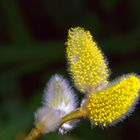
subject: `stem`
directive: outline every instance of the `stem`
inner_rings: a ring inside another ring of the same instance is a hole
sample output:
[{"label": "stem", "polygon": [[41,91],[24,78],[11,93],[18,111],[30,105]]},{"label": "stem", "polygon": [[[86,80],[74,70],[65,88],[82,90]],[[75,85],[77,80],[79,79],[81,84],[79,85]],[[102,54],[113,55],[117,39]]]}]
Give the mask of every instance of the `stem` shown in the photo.
[{"label": "stem", "polygon": [[85,111],[78,108],[78,109],[75,110],[67,115],[63,117],[60,123],[60,127],[61,126],[66,122],[70,121],[71,120],[78,119],[82,117],[86,116],[86,112]]},{"label": "stem", "polygon": [[31,131],[24,140],[34,140],[39,137],[40,133],[41,135],[41,129],[43,128],[38,126],[34,128],[31,130]]}]

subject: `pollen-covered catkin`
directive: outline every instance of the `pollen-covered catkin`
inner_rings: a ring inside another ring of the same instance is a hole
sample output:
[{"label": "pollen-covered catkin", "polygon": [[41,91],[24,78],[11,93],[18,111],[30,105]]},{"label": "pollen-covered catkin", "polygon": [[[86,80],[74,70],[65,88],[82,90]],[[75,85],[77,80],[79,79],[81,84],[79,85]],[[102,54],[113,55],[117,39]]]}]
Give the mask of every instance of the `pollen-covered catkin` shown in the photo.
[{"label": "pollen-covered catkin", "polygon": [[89,31],[85,31],[83,28],[77,27],[69,30],[68,35],[68,39],[66,43],[67,49],[66,47],[66,52],[69,65],[69,70],[70,72],[75,85],[80,91],[84,93],[88,93],[92,92],[97,91],[104,88],[107,85],[108,81],[107,79],[109,75],[109,72],[103,54],[102,54],[100,49],[98,48],[96,43],[91,35]]},{"label": "pollen-covered catkin", "polygon": [[96,93],[94,93],[90,94],[87,102],[85,106],[89,119],[96,125],[101,126],[105,126],[112,125],[117,122],[123,119],[133,111],[138,97],[138,93],[140,88],[140,81],[139,77],[134,74],[132,74],[130,75],[124,76],[119,80],[115,82],[110,85],[105,89]]}]

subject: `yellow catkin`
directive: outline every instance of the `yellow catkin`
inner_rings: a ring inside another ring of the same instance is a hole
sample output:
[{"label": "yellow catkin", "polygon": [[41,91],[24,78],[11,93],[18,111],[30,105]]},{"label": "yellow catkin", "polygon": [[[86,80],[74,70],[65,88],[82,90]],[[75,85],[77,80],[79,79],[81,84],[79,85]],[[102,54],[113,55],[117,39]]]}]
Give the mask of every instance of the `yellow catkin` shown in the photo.
[{"label": "yellow catkin", "polygon": [[101,89],[106,86],[106,84],[109,82],[107,81],[108,75],[108,69],[105,61],[100,49],[98,48],[96,43],[91,35],[89,31],[85,31],[84,29],[79,27],[75,27],[75,28],[70,29],[68,33],[68,39],[66,43],[67,46],[66,51],[67,57],[69,64],[69,70],[71,74],[76,87],[82,92],[87,93],[100,90]]},{"label": "yellow catkin", "polygon": [[111,125],[124,118],[125,118],[125,116],[129,115],[129,113],[133,111],[133,108],[136,103],[136,101],[140,87],[140,81],[139,77],[133,74],[129,75],[123,77],[125,78],[121,78],[119,81],[112,84],[107,88],[99,92],[90,94],[87,102],[85,106],[88,114],[89,119],[96,125],[100,126],[104,126]]}]

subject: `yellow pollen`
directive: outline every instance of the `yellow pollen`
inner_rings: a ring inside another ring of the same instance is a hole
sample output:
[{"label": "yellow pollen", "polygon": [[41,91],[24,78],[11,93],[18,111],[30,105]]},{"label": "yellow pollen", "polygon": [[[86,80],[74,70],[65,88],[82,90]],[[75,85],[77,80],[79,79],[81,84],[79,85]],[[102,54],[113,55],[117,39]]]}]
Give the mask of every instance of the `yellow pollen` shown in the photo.
[{"label": "yellow pollen", "polygon": [[124,116],[125,115],[133,111],[131,107],[135,105],[136,100],[138,96],[138,94],[140,87],[140,81],[139,77],[133,74],[126,76],[117,82],[114,83],[105,89],[96,93],[89,94],[89,98],[85,106],[86,110],[88,114],[89,119],[95,123],[95,125],[104,126],[104,127],[107,125],[111,125],[119,120],[121,120]]},{"label": "yellow pollen", "polygon": [[98,91],[106,86],[108,82],[107,77],[108,79],[109,73],[108,68],[100,49],[98,48],[96,43],[91,35],[89,31],[85,31],[83,28],[77,27],[69,30],[68,35],[68,39],[66,43],[67,46],[66,51],[67,57],[69,64],[69,69],[76,87],[82,92],[86,93]]}]

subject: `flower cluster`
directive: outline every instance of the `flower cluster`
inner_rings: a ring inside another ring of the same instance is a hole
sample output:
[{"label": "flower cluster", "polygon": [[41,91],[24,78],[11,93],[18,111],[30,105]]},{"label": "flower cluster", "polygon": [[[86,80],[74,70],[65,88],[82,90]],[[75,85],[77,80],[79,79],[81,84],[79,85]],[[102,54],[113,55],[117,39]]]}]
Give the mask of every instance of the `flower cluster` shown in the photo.
[{"label": "flower cluster", "polygon": [[81,105],[77,110],[77,99],[72,89],[69,85],[68,81],[61,76],[55,75],[51,78],[44,90],[43,103],[42,107],[39,108],[35,114],[35,123],[36,127],[41,126],[42,128],[42,133],[47,133],[59,129],[59,132],[62,134],[72,129],[75,123],[73,119],[77,119],[82,116],[86,117],[95,125],[103,127],[110,126],[123,119],[127,116],[133,111],[138,99],[138,95],[140,87],[140,79],[138,75],[134,74],[128,74],[123,76],[112,82],[109,81],[109,77],[110,71],[108,67],[107,62],[103,54],[99,48],[91,35],[89,31],[85,31],[83,28],[77,27],[69,30],[68,37],[66,44],[66,54],[68,62],[69,70],[71,76],[75,86],[78,90],[85,94],[85,97],[82,101]]},{"label": "flower cluster", "polygon": [[130,74],[123,76],[120,78],[112,82],[110,82],[108,78],[109,76],[109,72],[107,62],[104,56],[99,48],[98,48],[96,43],[90,33],[82,28],[78,27],[74,28],[72,28],[69,32],[68,39],[66,43],[67,47],[67,56],[69,64],[69,70],[71,74],[71,76],[76,87],[77,88],[82,92],[86,94],[86,98],[84,100],[84,104],[82,105],[82,109],[87,111],[87,116],[92,122],[94,124],[98,126],[103,126],[103,127],[112,125],[119,121],[123,119],[133,111],[137,101],[140,87],[140,79],[138,75],[134,74]]}]

